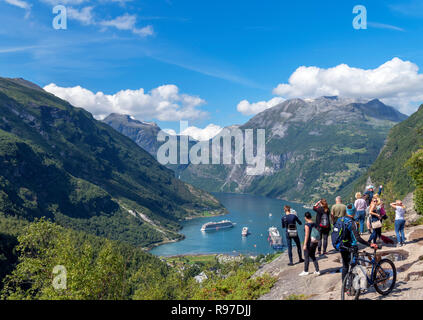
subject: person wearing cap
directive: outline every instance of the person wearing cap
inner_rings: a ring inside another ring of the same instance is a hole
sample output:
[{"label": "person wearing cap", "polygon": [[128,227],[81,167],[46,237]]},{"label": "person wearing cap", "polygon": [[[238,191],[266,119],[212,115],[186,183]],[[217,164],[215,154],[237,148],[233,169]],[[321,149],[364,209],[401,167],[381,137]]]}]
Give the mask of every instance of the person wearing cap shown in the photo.
[{"label": "person wearing cap", "polygon": [[390,205],[394,210],[395,208],[395,229],[397,240],[397,246],[403,246],[405,243],[404,226],[405,228],[405,207],[402,202],[401,200],[396,200],[396,202],[390,204]]}]

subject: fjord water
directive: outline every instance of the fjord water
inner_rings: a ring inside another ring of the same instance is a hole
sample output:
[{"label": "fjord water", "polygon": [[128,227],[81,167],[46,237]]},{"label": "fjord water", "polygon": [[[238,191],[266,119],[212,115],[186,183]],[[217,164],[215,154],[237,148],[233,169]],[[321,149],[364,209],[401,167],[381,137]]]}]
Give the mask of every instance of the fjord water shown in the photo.
[{"label": "fjord water", "polygon": [[[214,253],[235,254],[250,254],[254,255],[270,253],[274,252],[268,241],[268,228],[272,226],[277,227],[282,237],[284,246],[286,245],[285,236],[285,231],[281,227],[281,219],[284,205],[289,205],[296,210],[303,225],[298,227],[300,238],[303,239],[304,233],[304,213],[308,210],[303,208],[301,204],[259,196],[243,194],[214,193],[213,195],[228,209],[229,213],[224,216],[192,219],[182,223],[183,228],[180,232],[185,235],[185,239],[179,242],[164,244],[149,251],[155,255],[166,256],[188,254],[210,254]],[[233,228],[218,230],[219,231],[203,232],[200,229],[203,224],[210,221],[220,221],[226,219],[231,221],[236,224]],[[246,237],[241,237],[241,231],[244,226],[249,228],[250,234]]]}]

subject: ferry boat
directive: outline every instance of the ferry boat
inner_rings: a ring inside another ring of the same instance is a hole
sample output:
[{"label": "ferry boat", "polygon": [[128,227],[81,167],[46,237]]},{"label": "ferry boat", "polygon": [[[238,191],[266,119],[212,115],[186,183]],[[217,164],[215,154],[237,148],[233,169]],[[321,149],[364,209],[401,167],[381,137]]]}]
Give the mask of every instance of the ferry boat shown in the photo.
[{"label": "ferry boat", "polygon": [[245,237],[249,234],[249,232],[248,227],[243,227],[242,232],[242,236]]},{"label": "ferry boat", "polygon": [[273,226],[269,228],[269,235],[268,240],[273,248],[279,250],[277,249],[282,249],[283,245],[282,244],[282,238],[277,228]]},{"label": "ferry boat", "polygon": [[234,225],[235,224],[228,220],[223,220],[219,222],[210,222],[206,223],[202,226],[201,231],[215,231],[220,229],[229,228],[233,227]]}]

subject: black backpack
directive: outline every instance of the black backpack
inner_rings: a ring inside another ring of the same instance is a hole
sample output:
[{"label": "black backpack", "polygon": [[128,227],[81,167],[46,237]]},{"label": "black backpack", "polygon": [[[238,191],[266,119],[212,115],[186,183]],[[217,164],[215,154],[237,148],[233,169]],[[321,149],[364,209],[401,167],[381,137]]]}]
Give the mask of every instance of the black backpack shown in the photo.
[{"label": "black backpack", "polygon": [[329,216],[326,212],[322,214],[319,226],[326,229],[330,227]]}]

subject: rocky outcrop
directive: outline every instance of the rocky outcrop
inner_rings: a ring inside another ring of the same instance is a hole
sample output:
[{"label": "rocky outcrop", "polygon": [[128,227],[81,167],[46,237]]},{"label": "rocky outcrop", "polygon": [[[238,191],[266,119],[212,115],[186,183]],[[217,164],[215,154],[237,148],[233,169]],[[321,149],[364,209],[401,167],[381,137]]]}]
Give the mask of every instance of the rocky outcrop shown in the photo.
[{"label": "rocky outcrop", "polygon": [[419,217],[419,216],[415,209],[414,202],[414,193],[410,193],[404,198],[403,203],[406,208],[406,225],[409,225],[417,221]]},{"label": "rocky outcrop", "polygon": [[[326,256],[320,256],[318,259],[321,275],[317,276],[311,273],[315,271],[312,263],[310,266],[311,275],[301,277],[298,275],[303,269],[303,263],[298,263],[293,266],[287,266],[288,258],[286,252],[273,261],[263,266],[255,273],[254,277],[262,275],[266,273],[278,279],[271,291],[261,297],[260,300],[282,300],[287,298],[292,295],[301,295],[307,299],[316,300],[340,300],[341,278],[340,270],[342,266],[340,255],[329,244],[330,250]],[[387,296],[380,296],[372,287],[366,292],[361,295],[359,299],[418,300],[423,300],[423,226],[407,227],[405,231],[407,240],[406,245],[400,248],[398,248],[393,245],[383,245],[382,250],[378,251],[378,254],[388,256],[394,263],[397,269],[397,280],[396,285],[392,293]],[[395,238],[394,232],[383,233],[393,239]],[[294,250],[294,260],[296,257],[296,250]],[[370,251],[368,248],[363,250]]]}]

